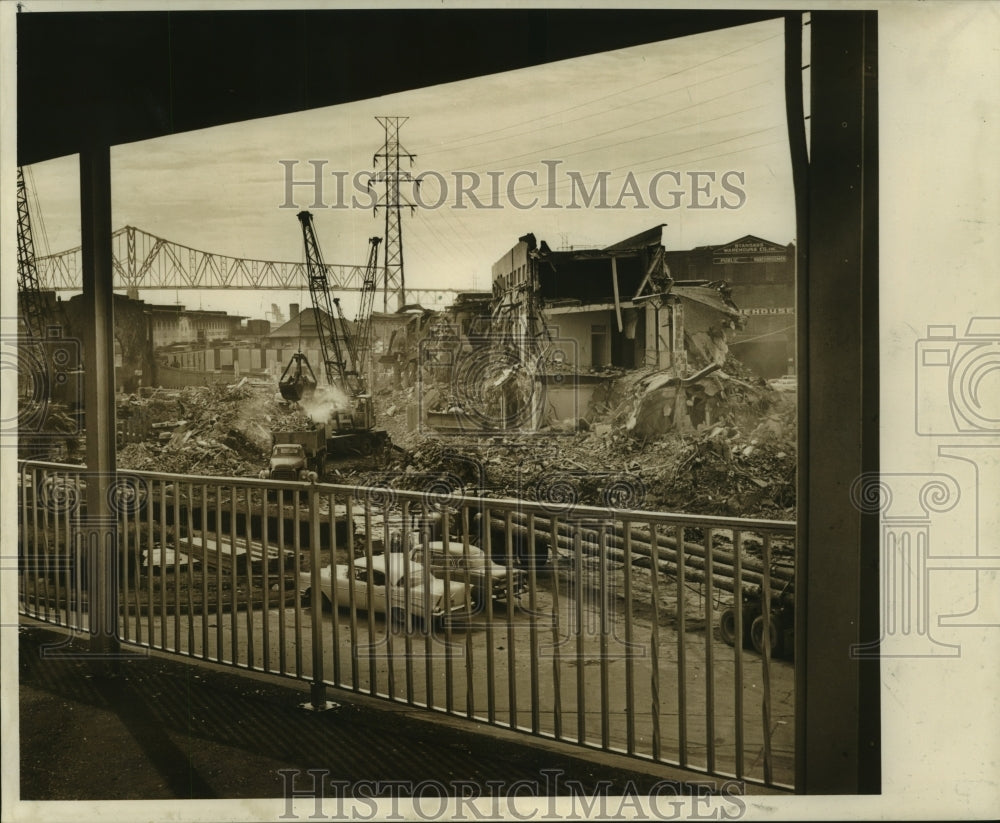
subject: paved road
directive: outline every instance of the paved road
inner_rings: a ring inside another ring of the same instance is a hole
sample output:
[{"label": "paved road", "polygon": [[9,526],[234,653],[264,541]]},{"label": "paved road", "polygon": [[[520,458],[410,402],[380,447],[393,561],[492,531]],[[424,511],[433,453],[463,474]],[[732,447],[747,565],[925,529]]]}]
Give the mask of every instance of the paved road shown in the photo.
[{"label": "paved road", "polygon": [[[430,632],[386,622],[382,616],[358,611],[352,624],[349,610],[324,611],[319,619],[323,653],[323,679],[361,693],[382,695],[511,728],[518,728],[573,741],[681,763],[683,742],[687,765],[735,774],[738,735],[742,737],[743,775],[763,779],[765,744],[763,712],[765,673],[759,654],[742,651],[742,728],[738,729],[735,650],[702,629],[686,631],[681,639],[672,623],[673,612],[661,613],[655,631],[651,613],[630,614],[621,600],[608,593],[602,627],[594,592],[539,577],[533,605],[526,596],[509,614],[504,604],[495,604],[491,620],[483,612]],[[244,611],[167,619],[165,638],[158,617],[129,621],[127,637],[146,642],[152,625],[154,645],[308,679],[313,676],[313,613],[309,607],[292,605],[282,609]],[[776,783],[792,783],[794,669],[789,661],[772,660],[767,673],[770,686],[771,769]],[[690,626],[705,615],[703,600],[689,592]],[[712,714],[713,763],[709,764],[708,715]]]}]

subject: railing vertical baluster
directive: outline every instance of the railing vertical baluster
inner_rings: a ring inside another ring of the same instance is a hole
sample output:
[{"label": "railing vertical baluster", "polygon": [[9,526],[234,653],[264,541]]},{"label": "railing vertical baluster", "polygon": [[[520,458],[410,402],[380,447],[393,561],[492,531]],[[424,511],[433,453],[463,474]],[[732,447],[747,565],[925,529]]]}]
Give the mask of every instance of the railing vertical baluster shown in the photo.
[{"label": "railing vertical baluster", "polygon": [[[153,566],[155,546],[154,514],[155,504],[155,490],[158,480],[151,480],[148,488],[147,505],[147,543],[145,557],[147,598],[146,603],[147,631],[147,642],[151,648],[155,643],[154,628],[155,604],[153,582]],[[158,484],[162,486],[162,479]]]},{"label": "railing vertical baluster", "polygon": [[[536,601],[537,565],[534,561],[528,564],[529,606],[529,652],[531,699],[531,729],[534,734],[539,734],[540,730],[539,665],[539,645],[537,605]],[[527,518],[526,540],[533,557],[535,548],[535,512],[529,512]],[[514,598],[509,577],[508,576],[508,609],[515,609],[515,602],[520,605],[521,591]],[[554,555],[549,562],[554,565],[556,561]]]},{"label": "railing vertical baluster", "polygon": [[221,663],[225,659],[223,590],[223,580],[224,572],[222,548],[222,484],[216,483],[214,487],[215,551],[216,609],[216,660]]},{"label": "railing vertical baluster", "polygon": [[193,541],[194,537],[193,515],[194,491],[194,483],[189,481],[187,487],[187,497],[188,501],[186,522],[187,526],[188,552],[186,556],[187,576],[187,594],[188,654],[194,656],[195,652],[194,611],[194,598],[193,594],[194,584],[193,568],[195,557]]},{"label": "railing vertical baluster", "polygon": [[[41,564],[42,572],[42,583],[44,603],[44,615],[47,622],[50,618],[50,614],[55,612],[55,608],[51,602],[51,597],[49,581],[51,571],[50,564],[50,552],[48,527],[49,513],[44,511],[41,529],[42,533],[41,540],[39,540],[37,519],[34,525],[35,534],[32,542],[36,549],[36,557],[40,550],[42,560]],[[78,500],[82,500],[83,492],[78,485]]]},{"label": "railing vertical baluster", "polygon": [[287,565],[284,509],[284,489],[279,487],[274,490],[276,509],[276,526],[279,558],[278,569],[278,634],[279,674],[286,675],[287,667],[286,610],[286,576]]},{"label": "railing vertical baluster", "polygon": [[707,527],[704,531],[705,547],[705,597],[704,601],[705,637],[705,686],[706,748],[707,768],[710,773],[715,771],[715,738],[714,695],[713,618],[714,591],[713,574],[713,529]]},{"label": "railing vertical baluster", "polygon": [[[38,507],[36,506],[33,511],[31,544],[33,560],[31,564],[31,572],[34,583],[34,616],[39,616],[48,621],[49,614],[48,599],[46,590],[45,605],[41,607],[39,591],[40,586],[39,573],[41,566],[39,559],[44,550],[41,544],[38,516]],[[55,498],[55,483],[59,482],[57,477],[53,485],[53,491],[49,498]],[[48,510],[42,514],[45,521],[48,517]]]},{"label": "railing vertical baluster", "polygon": [[[496,721],[495,666],[494,656],[493,611],[492,597],[486,597],[485,601],[486,609],[486,639],[487,691],[487,710],[488,722],[493,725]],[[485,558],[492,559],[492,511],[488,505],[483,508],[483,537]]]},{"label": "railing vertical baluster", "polygon": [[82,573],[88,566],[88,548],[81,540],[77,540],[77,536],[81,534],[81,523],[83,519],[83,491],[80,487],[78,479],[76,486],[78,494],[79,505],[72,508],[67,533],[67,540],[73,541],[74,565],[77,572],[75,583],[75,598],[77,613],[74,619],[74,627],[84,631],[87,627],[84,617],[84,594],[86,590]]},{"label": "railing vertical baluster", "polygon": [[160,553],[159,578],[160,582],[159,589],[160,627],[160,648],[166,650],[168,625],[166,607],[167,595],[166,591],[167,581],[167,566],[166,557],[167,535],[167,495],[168,483],[163,481],[160,487]]},{"label": "railing vertical baluster", "polygon": [[[328,519],[330,534],[330,590],[329,594],[332,616],[331,646],[332,658],[333,683],[339,687],[341,683],[341,666],[339,620],[339,611],[337,603],[336,582],[337,557],[336,510],[336,495],[330,491],[327,495],[328,511]],[[320,596],[319,607],[322,608],[322,600]]]},{"label": "railing vertical baluster", "polygon": [[18,589],[19,607],[26,615],[31,615],[32,611],[28,597],[28,587],[27,583],[29,574],[28,553],[29,536],[33,541],[35,535],[29,535],[29,525],[31,521],[31,514],[38,509],[39,505],[37,488],[33,479],[36,469],[23,462],[18,468],[18,489],[20,496],[20,519],[19,526],[22,531],[22,537],[18,560]]},{"label": "railing vertical baluster", "polygon": [[[83,628],[82,593],[83,589],[80,571],[83,567],[83,560],[77,556],[77,548],[75,539],[76,527],[81,519],[82,499],[76,507],[64,506],[64,532],[63,541],[65,546],[68,575],[67,582],[67,624],[79,630]],[[69,603],[71,598],[75,604],[75,614],[70,614]],[[54,517],[59,518],[57,512]]]},{"label": "railing vertical baluster", "polygon": [[[512,572],[514,564],[513,547],[512,511],[508,509],[505,520],[505,563],[508,598],[505,602],[506,612],[506,633],[508,680],[509,718],[509,724],[512,729],[517,729],[517,698],[515,644],[514,638],[513,611],[509,594],[512,590]],[[534,547],[530,545],[525,547],[527,561],[530,566],[535,564]],[[492,601],[492,584],[490,590],[485,593],[486,597]]]},{"label": "railing vertical baluster", "polygon": [[[415,686],[413,664],[413,642],[412,633],[413,621],[412,612],[413,608],[411,587],[407,586],[404,591],[404,605],[403,609],[405,680],[406,702],[411,705],[415,705]],[[401,529],[400,540],[403,551],[403,565],[404,575],[409,579],[411,575],[411,552],[414,547],[411,543],[408,528],[410,520],[410,503],[409,499],[403,499],[401,507]]]},{"label": "railing vertical baluster", "polygon": [[[465,633],[466,644],[465,649],[466,695],[466,716],[471,719],[475,716],[474,687],[474,656],[473,632],[471,625],[467,625]],[[463,500],[462,505],[462,541],[464,562],[468,567],[470,551],[470,531],[469,508],[468,503]],[[471,608],[470,591],[467,586],[465,597],[467,620],[471,624],[472,609]]]},{"label": "railing vertical baluster", "polygon": [[[50,600],[49,577],[49,563],[48,526],[49,513],[44,511],[40,528],[36,514],[36,518],[34,524],[33,544],[35,553],[35,572],[36,584],[40,582],[42,590],[42,607],[41,611],[46,621],[50,621],[50,616],[53,610]],[[82,499],[83,493],[77,485],[78,500]],[[36,608],[40,602],[36,594]],[[68,484],[69,478],[67,474],[66,483]]]},{"label": "railing vertical baluster", "polygon": [[201,480],[201,516],[199,532],[202,544],[201,559],[201,603],[202,643],[202,659],[209,659],[209,631],[208,584],[209,566],[208,545],[209,541],[207,524],[208,510],[208,491],[206,482]]},{"label": "railing vertical baluster", "polygon": [[[266,488],[259,489],[260,496],[262,561],[262,669],[267,672],[271,671],[270,649],[271,641],[270,616],[271,605],[270,596],[270,550],[268,492]],[[279,575],[280,571],[280,557],[279,559]]]},{"label": "railing vertical baluster", "polygon": [[[254,561],[252,549],[253,524],[252,490],[250,486],[243,486],[242,489],[245,496],[245,515],[246,521],[245,530],[247,589],[246,623],[247,637],[247,658],[246,665],[251,669],[255,668],[254,613],[254,578],[253,569]],[[263,551],[261,559],[262,564],[266,565],[266,550]]]},{"label": "railing vertical baluster", "polygon": [[598,560],[598,589],[599,603],[598,612],[601,722],[601,744],[603,749],[608,749],[610,745],[610,721],[608,657],[609,649],[608,634],[612,617],[610,613],[611,601],[609,594],[609,570],[607,552],[606,523],[602,522],[598,524],[597,538]]},{"label": "railing vertical baluster", "polygon": [[[375,622],[375,610],[373,571],[373,549],[371,537],[371,516],[370,501],[367,497],[364,502],[364,511],[365,535],[364,539],[367,568],[367,611],[369,680],[368,690],[370,694],[377,694],[377,668]],[[385,618],[388,625],[391,608],[392,572],[388,562],[385,568]]]},{"label": "railing vertical baluster", "polygon": [[239,624],[238,615],[239,605],[238,598],[239,584],[237,554],[237,489],[235,483],[229,486],[230,491],[229,510],[230,510],[229,535],[231,567],[231,618],[230,622],[231,630],[231,662],[234,666],[240,663],[239,649]]},{"label": "railing vertical baluster", "polygon": [[[445,640],[445,688],[446,694],[445,709],[448,714],[454,713],[453,659],[452,636],[451,584],[450,523],[449,512],[446,503],[442,503],[441,509],[442,521],[441,533],[444,552],[445,610],[444,620]],[[430,556],[430,547],[428,544],[425,549],[426,557]],[[468,591],[468,578],[464,590]]]},{"label": "railing vertical baluster", "polygon": [[181,483],[179,477],[173,484],[173,520],[174,542],[174,559],[173,572],[174,588],[173,601],[174,651],[180,651],[181,646],[180,635],[180,621],[181,604],[180,581],[181,531]]},{"label": "railing vertical baluster", "polygon": [[[431,595],[430,574],[430,562],[424,562],[422,572],[423,588],[424,620],[425,693],[425,702],[428,708],[435,708],[434,698],[433,635],[435,630],[433,614],[433,603]],[[428,551],[431,537],[426,499],[421,506],[421,541]]]},{"label": "railing vertical baluster", "polygon": [[561,660],[560,647],[561,616],[560,593],[561,559],[558,546],[559,524],[558,518],[554,514],[550,520],[550,552],[553,566],[552,571],[552,647],[553,719],[554,737],[558,740],[562,740]]},{"label": "railing vertical baluster", "polygon": [[[326,691],[323,652],[323,607],[320,552],[320,540],[321,530],[319,504],[319,496],[315,483],[311,483],[309,490],[310,530],[310,582],[312,595],[310,607],[312,642],[311,689],[311,704],[314,711],[326,708]],[[251,529],[248,521],[248,535]]]},{"label": "railing vertical baluster", "polygon": [[[28,477],[37,478],[37,470],[24,466],[19,477],[21,493],[22,513],[21,526],[22,554],[20,561],[26,565],[28,558],[28,543],[34,544],[38,539],[37,528],[33,525],[39,510],[37,481]],[[57,624],[69,625],[69,585],[67,581],[67,607],[63,616],[60,578],[64,569],[68,567],[68,552],[63,562],[60,546],[60,518],[62,513],[57,510],[51,514],[52,526],[52,545],[54,554],[55,582],[54,586],[55,600],[54,619]],[[20,580],[19,591],[28,614],[33,610],[28,608],[26,580],[29,569],[22,565],[19,569]],[[45,511],[44,520],[47,528],[49,514]],[[31,492],[29,501],[29,487]]]},{"label": "railing vertical baluster", "polygon": [[770,640],[771,620],[771,532],[764,532],[763,540],[762,563],[763,567],[761,591],[762,595],[762,636],[761,640],[762,684],[762,713],[764,760],[764,784],[771,785],[773,781],[771,741],[771,698],[770,675],[771,644]]},{"label": "railing vertical baluster", "polygon": [[[387,673],[387,690],[388,698],[392,701],[396,701],[395,654],[395,642],[394,631],[398,621],[394,618],[393,609],[388,603],[385,618],[385,625]],[[392,543],[389,525],[390,513],[389,508],[383,504],[382,511],[382,527],[383,551],[387,564],[399,560],[401,561],[405,581],[409,580],[405,563],[400,557],[396,557],[392,550]],[[403,589],[405,601],[405,590],[408,586]],[[370,494],[366,499],[370,499]]]},{"label": "railing vertical baluster", "polygon": [[[28,516],[29,511],[26,507],[25,527],[28,528],[30,522],[30,540],[26,541],[23,549],[24,555],[24,588],[25,604],[28,614],[38,618],[40,614],[38,595],[37,566],[37,546],[39,538],[38,529],[38,512],[42,505],[43,492],[41,486],[45,481],[46,473],[35,470],[32,474],[30,520]],[[67,528],[67,546],[70,541],[70,533]],[[58,519],[58,509],[55,514]]]},{"label": "railing vertical baluster", "polygon": [[141,512],[148,503],[148,486],[145,480],[136,479],[137,497],[136,507],[133,515],[134,555],[133,604],[136,611],[135,622],[136,642],[142,644],[141,583],[141,551],[142,535]]},{"label": "railing vertical baluster", "polygon": [[[118,526],[119,531],[117,538],[122,542],[118,567],[114,573],[119,574],[120,585],[119,612],[116,618],[116,631],[120,631],[120,639],[126,642],[130,642],[129,623],[129,593],[128,570],[129,543],[128,520],[126,507],[121,505],[119,513],[121,522]],[[118,501],[121,502],[121,493]]]},{"label": "railing vertical baluster", "polygon": [[686,689],[687,670],[686,663],[686,552],[685,548],[686,532],[683,526],[677,525],[673,529],[677,551],[676,610],[677,652],[677,683],[679,758],[679,765],[687,766],[687,712]]},{"label": "railing vertical baluster", "polygon": [[356,588],[357,580],[355,561],[354,528],[353,494],[347,494],[346,500],[348,567],[347,571],[350,621],[351,677],[351,684],[354,691],[360,691],[358,651],[357,596]]},{"label": "railing vertical baluster", "polygon": [[652,612],[650,632],[651,700],[652,746],[652,757],[658,762],[661,758],[660,690],[659,649],[659,583],[658,532],[656,524],[650,521],[650,580]]},{"label": "railing vertical baluster", "polygon": [[745,770],[744,759],[743,676],[743,638],[744,634],[742,588],[742,554],[743,532],[737,529],[733,534],[734,560],[734,595],[735,639],[734,643],[735,733],[736,754],[735,759],[735,775],[737,779],[742,779]]},{"label": "railing vertical baluster", "polygon": [[[60,549],[60,512],[54,512],[52,518],[52,530],[56,572],[54,589],[56,602],[55,619],[58,624],[69,624],[69,582],[67,577],[66,586],[66,608],[64,618],[62,604],[62,589],[61,580],[65,572],[69,567],[69,554],[66,546]],[[27,505],[27,493],[22,482],[22,497]],[[33,502],[32,509],[37,511],[37,501],[33,492],[32,496]],[[22,522],[26,526],[29,521],[26,515],[28,509],[25,509],[25,516]],[[68,528],[64,541],[68,541]],[[36,486],[32,485],[33,491]],[[33,541],[36,536],[32,535]]]},{"label": "railing vertical baluster", "polygon": [[301,601],[297,595],[301,570],[301,554],[302,548],[300,491],[295,487],[289,493],[292,508],[294,525],[293,544],[293,590],[295,594],[293,602],[294,628],[294,643],[295,661],[294,676],[303,677],[303,633]]},{"label": "railing vertical baluster", "polygon": [[624,638],[625,644],[626,732],[626,750],[628,754],[635,754],[635,713],[633,643],[632,577],[633,573],[632,558],[631,522],[623,519],[623,561],[625,616]]},{"label": "railing vertical baluster", "polygon": [[[403,603],[403,614],[405,662],[406,701],[412,706],[415,702],[415,689],[413,665],[413,653],[412,636],[413,616],[412,587],[406,586],[404,590]],[[403,572],[408,581],[411,576],[411,552],[414,546],[410,545],[408,526],[410,515],[410,501],[404,499],[401,510],[401,546],[403,550]]]}]

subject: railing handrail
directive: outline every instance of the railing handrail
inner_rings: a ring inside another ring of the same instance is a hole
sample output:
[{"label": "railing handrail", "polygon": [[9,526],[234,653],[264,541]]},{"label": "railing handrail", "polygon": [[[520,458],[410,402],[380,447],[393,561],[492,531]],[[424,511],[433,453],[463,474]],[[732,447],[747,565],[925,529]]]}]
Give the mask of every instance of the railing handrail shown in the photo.
[{"label": "railing handrail", "polygon": [[[478,508],[494,507],[506,509],[515,508],[519,511],[558,519],[571,513],[573,520],[585,519],[587,515],[612,515],[618,519],[627,521],[636,520],[694,527],[741,530],[765,530],[776,533],[795,535],[796,521],[789,521],[629,509],[581,504],[548,503],[507,497],[484,497],[462,493],[460,499],[462,503]],[[118,469],[115,474],[173,481],[179,483],[205,483],[219,485],[233,485],[235,481],[250,488],[271,489],[283,488],[304,490],[314,485],[319,492],[336,492],[368,495],[375,491],[389,492],[397,501],[424,502],[429,500],[438,503],[449,495],[395,488],[391,486],[370,486],[302,481],[277,480],[243,477],[180,474],[146,470]],[[74,471],[87,474],[87,467],[75,464],[60,464],[41,461],[19,460],[20,465],[61,472]]]}]

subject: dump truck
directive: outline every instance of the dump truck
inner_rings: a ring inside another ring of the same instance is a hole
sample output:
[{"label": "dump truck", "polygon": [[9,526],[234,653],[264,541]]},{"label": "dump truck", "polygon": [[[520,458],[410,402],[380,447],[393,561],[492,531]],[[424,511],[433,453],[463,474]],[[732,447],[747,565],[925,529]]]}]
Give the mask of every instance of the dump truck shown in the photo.
[{"label": "dump truck", "polygon": [[[272,451],[268,469],[261,472],[262,479],[287,480],[297,480],[322,479],[325,471],[327,444],[325,427],[319,426],[311,430],[283,432],[273,432],[272,437]],[[310,477],[311,472],[315,477]]]}]

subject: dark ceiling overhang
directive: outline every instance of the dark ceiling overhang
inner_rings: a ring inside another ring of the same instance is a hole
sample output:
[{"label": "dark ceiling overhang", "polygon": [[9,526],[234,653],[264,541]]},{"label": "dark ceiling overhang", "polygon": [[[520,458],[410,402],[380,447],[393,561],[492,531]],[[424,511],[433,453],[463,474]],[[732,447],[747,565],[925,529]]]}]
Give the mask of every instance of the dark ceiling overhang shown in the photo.
[{"label": "dark ceiling overhang", "polygon": [[778,17],[785,12],[761,10],[728,11],[573,9],[388,9],[342,10],[21,13],[17,17],[18,75],[18,164],[26,165],[78,152],[87,146],[114,145],[230,123],[353,101]]}]

